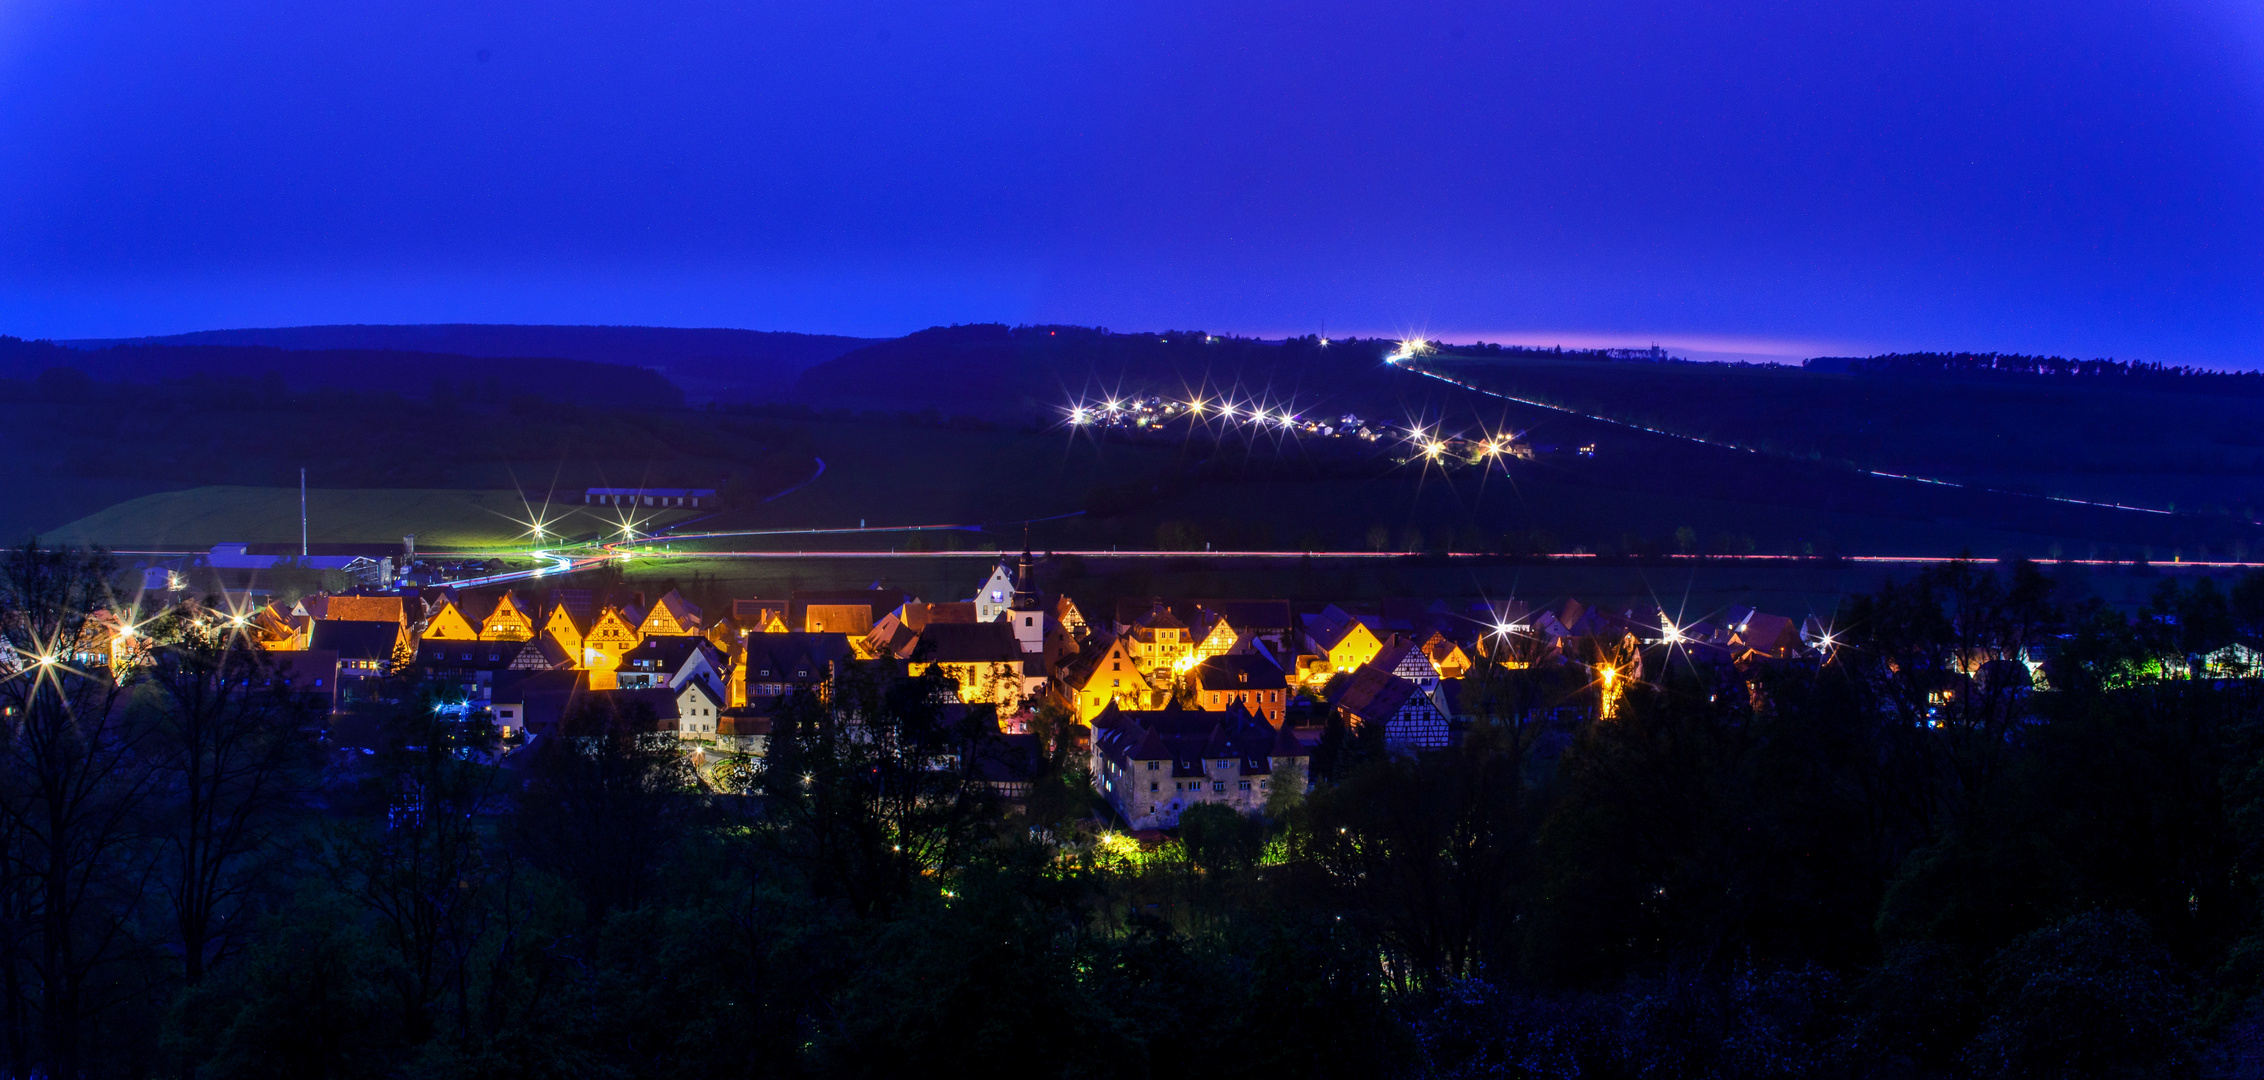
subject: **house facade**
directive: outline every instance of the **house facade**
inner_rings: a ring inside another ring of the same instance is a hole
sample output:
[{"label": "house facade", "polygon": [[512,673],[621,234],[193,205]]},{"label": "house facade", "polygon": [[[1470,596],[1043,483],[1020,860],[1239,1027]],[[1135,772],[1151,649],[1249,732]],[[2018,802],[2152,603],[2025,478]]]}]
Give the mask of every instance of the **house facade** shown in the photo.
[{"label": "house facade", "polygon": [[1300,793],[1306,789],[1309,751],[1294,735],[1237,706],[1216,713],[1170,707],[1158,710],[1106,710],[1094,721],[1091,745],[1091,767],[1097,789],[1133,829],[1173,828],[1186,808],[1201,804],[1225,805],[1248,815],[1262,812],[1278,787]]},{"label": "house facade", "polygon": [[1284,722],[1289,696],[1288,682],[1282,670],[1261,654],[1242,654],[1211,657],[1198,662],[1188,673],[1184,697],[1194,709],[1213,712],[1240,708],[1277,726]]},{"label": "house facade", "polygon": [[1090,725],[1106,709],[1146,710],[1160,707],[1169,695],[1168,684],[1160,690],[1143,672],[1123,636],[1103,634],[1096,636],[1077,657],[1066,665],[1056,680],[1057,696],[1081,722]]}]

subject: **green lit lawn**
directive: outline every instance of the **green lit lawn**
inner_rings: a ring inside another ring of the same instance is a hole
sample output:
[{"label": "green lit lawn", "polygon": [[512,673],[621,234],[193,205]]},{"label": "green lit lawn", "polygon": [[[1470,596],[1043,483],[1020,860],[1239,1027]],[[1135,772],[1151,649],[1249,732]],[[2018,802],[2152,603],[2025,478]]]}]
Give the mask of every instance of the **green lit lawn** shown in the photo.
[{"label": "green lit lawn", "polygon": [[[525,543],[529,508],[518,492],[505,490],[385,489],[313,489],[308,492],[309,539],[315,543],[399,543],[404,534],[415,533],[421,548],[504,546]],[[43,537],[60,543],[99,543],[113,547],[199,548],[222,542],[289,543],[300,539],[298,492],[295,488],[210,486],[134,498],[70,522]],[[553,506],[552,532],[584,537],[612,529],[612,518],[599,507]],[[658,517],[663,523],[692,515],[684,511]]]}]

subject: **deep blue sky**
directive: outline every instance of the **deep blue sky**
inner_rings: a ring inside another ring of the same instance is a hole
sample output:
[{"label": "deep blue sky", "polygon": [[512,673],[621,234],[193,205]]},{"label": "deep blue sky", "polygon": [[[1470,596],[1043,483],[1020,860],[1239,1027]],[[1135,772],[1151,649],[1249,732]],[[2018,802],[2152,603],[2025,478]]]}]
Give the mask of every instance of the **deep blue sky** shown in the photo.
[{"label": "deep blue sky", "polygon": [[2264,367],[2264,21],[2251,4],[2198,0],[1460,3],[1201,0],[843,3],[0,0],[0,333],[93,336],[325,322],[606,322],[892,334],[939,322],[991,320],[1252,332],[1423,332],[1454,338],[1647,344],[1783,355],[1896,347],[1991,348]]}]

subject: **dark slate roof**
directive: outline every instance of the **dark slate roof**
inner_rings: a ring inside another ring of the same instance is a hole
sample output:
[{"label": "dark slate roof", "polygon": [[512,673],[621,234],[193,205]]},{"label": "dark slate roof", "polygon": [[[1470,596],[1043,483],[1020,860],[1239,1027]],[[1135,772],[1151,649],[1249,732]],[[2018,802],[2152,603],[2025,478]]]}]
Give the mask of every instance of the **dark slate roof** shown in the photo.
[{"label": "dark slate roof", "polygon": [[665,497],[713,497],[716,493],[716,489],[697,488],[627,488],[594,487],[586,489],[586,494],[594,496],[642,496]]},{"label": "dark slate roof", "polygon": [[336,677],[339,658],[336,653],[325,650],[299,650],[261,653],[271,685],[278,685],[303,693],[333,699],[336,695]]},{"label": "dark slate roof", "polygon": [[596,605],[593,591],[585,589],[554,589],[549,592],[544,607],[546,617],[551,608],[563,606],[579,628],[586,629],[595,614]]},{"label": "dark slate roof", "polygon": [[680,696],[683,692],[696,686],[720,707],[728,702],[727,696],[702,673],[690,680],[682,687],[671,692]]},{"label": "dark slate roof", "polygon": [[651,706],[655,731],[676,731],[679,717],[678,692],[664,688],[642,688],[586,691],[589,696],[624,712],[640,704]]},{"label": "dark slate roof", "polygon": [[1175,616],[1168,608],[1159,605],[1141,616],[1133,624],[1137,626],[1150,629],[1189,629],[1188,623]]},{"label": "dark slate roof", "polygon": [[845,633],[796,632],[752,633],[745,636],[743,661],[748,679],[754,681],[774,681],[819,680],[829,677],[836,665],[854,658],[854,652]]},{"label": "dark slate roof", "polygon": [[1417,649],[1414,642],[1395,633],[1385,638],[1379,651],[1368,663],[1385,672],[1394,672],[1410,653]]},{"label": "dark slate roof", "polygon": [[648,636],[638,645],[623,654],[620,667],[625,670],[650,671],[672,673],[681,670],[694,652],[708,651],[712,665],[718,659],[712,655],[713,649],[704,638],[695,636]]},{"label": "dark slate roof", "polygon": [[1307,632],[1317,646],[1324,651],[1332,650],[1342,643],[1353,629],[1363,627],[1363,623],[1355,618],[1339,623],[1319,621],[1309,625]]},{"label": "dark slate roof", "polygon": [[311,649],[333,651],[343,660],[391,660],[401,636],[401,625],[397,622],[321,619],[315,619],[309,645]]},{"label": "dark slate roof", "polygon": [[535,672],[503,672],[496,676],[489,700],[497,704],[514,704],[523,706],[522,726],[539,731],[554,731],[575,697],[586,691],[586,673],[572,670]]},{"label": "dark slate roof", "polygon": [[1098,667],[1118,639],[1106,629],[1095,629],[1078,653],[1061,665],[1060,674],[1064,685],[1084,688],[1098,671]]},{"label": "dark slate roof", "polygon": [[1421,690],[1416,684],[1374,664],[1363,666],[1345,678],[1341,692],[1332,684],[1335,705],[1347,714],[1363,723],[1383,723],[1398,713]]},{"label": "dark slate roof", "polygon": [[451,641],[429,640],[419,645],[416,653],[417,663],[427,668],[456,671],[499,671],[511,668],[517,662],[523,643],[500,641]]},{"label": "dark slate roof", "polygon": [[752,707],[725,708],[719,711],[718,734],[745,736],[769,736],[772,732],[773,720],[771,712],[766,709]]},{"label": "dark slate roof", "polygon": [[1036,735],[1002,734],[993,739],[984,739],[976,750],[973,763],[976,774],[992,785],[1007,788],[1028,784],[1039,772],[1043,765],[1042,748]]},{"label": "dark slate roof", "polygon": [[1253,654],[1236,654],[1208,658],[1194,667],[1191,673],[1197,688],[1202,691],[1284,690],[1287,684],[1283,671],[1264,656]]},{"label": "dark slate roof", "polygon": [[1472,707],[1478,695],[1475,686],[1466,680],[1442,680],[1440,688],[1443,710],[1450,718],[1467,718],[1474,715]]},{"label": "dark slate roof", "polygon": [[1171,760],[1175,777],[1205,775],[1205,760],[1236,760],[1241,775],[1260,775],[1270,772],[1270,758],[1306,757],[1307,751],[1299,740],[1236,704],[1225,710],[1210,712],[1180,708],[1176,703],[1158,711],[1122,710],[1112,704],[1095,718],[1092,737],[1097,751],[1121,761]]},{"label": "dark slate roof", "polygon": [[1024,657],[1011,625],[1003,622],[977,624],[933,623],[923,630],[911,658],[916,662],[961,663],[1020,662]]},{"label": "dark slate roof", "polygon": [[883,655],[896,659],[903,659],[909,657],[918,640],[918,632],[903,622],[901,610],[882,618],[865,637],[866,645],[876,656]]}]

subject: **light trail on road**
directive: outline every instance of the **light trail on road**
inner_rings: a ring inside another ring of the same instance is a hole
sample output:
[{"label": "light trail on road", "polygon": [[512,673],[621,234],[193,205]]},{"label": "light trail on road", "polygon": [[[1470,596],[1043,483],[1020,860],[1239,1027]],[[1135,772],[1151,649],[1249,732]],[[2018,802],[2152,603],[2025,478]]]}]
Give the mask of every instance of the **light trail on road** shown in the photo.
[{"label": "light trail on road", "polygon": [[[1563,553],[1540,556],[1504,556],[1480,553],[1414,554],[1403,552],[1344,551],[1132,551],[1102,550],[1047,550],[1045,557],[1073,556],[1091,560],[1299,560],[1303,559],[1376,561],[1445,559],[1452,563],[1496,561],[1505,566],[1529,566],[1556,563],[1582,563],[1644,568],[1699,568],[1710,565],[1741,564],[1804,566],[1825,570],[1844,565],[1937,565],[1962,561],[1989,562],[1993,560],[1951,555],[1850,555],[1828,558],[1805,555],[1750,554],[1652,557],[1638,560],[1589,552]],[[846,559],[962,559],[995,561],[1012,554],[1003,550],[938,551],[804,550],[796,551],[675,551],[635,554],[635,559],[781,559],[804,560]],[[2181,560],[2168,563],[2148,563],[2154,570],[2199,569],[2251,569],[2263,564],[2252,562]],[[2109,559],[2046,559],[2043,563],[2103,567],[2130,566],[2134,563]],[[594,565],[608,560],[601,556],[579,565]]]},{"label": "light trail on road", "polygon": [[[1623,428],[1727,450],[1767,456],[1769,452],[1754,448],[1651,427],[1629,421],[1618,420],[1532,399],[1523,398],[1480,387],[1433,371],[1393,364],[1401,369],[1432,378],[1489,397],[1557,412]],[[2067,504],[2138,512],[2166,516],[2182,516],[2174,511],[2117,503],[2005,490],[1929,477],[1894,473],[1858,467],[1858,471],[1870,476],[1929,484],[1999,495],[2033,498]]]}]

